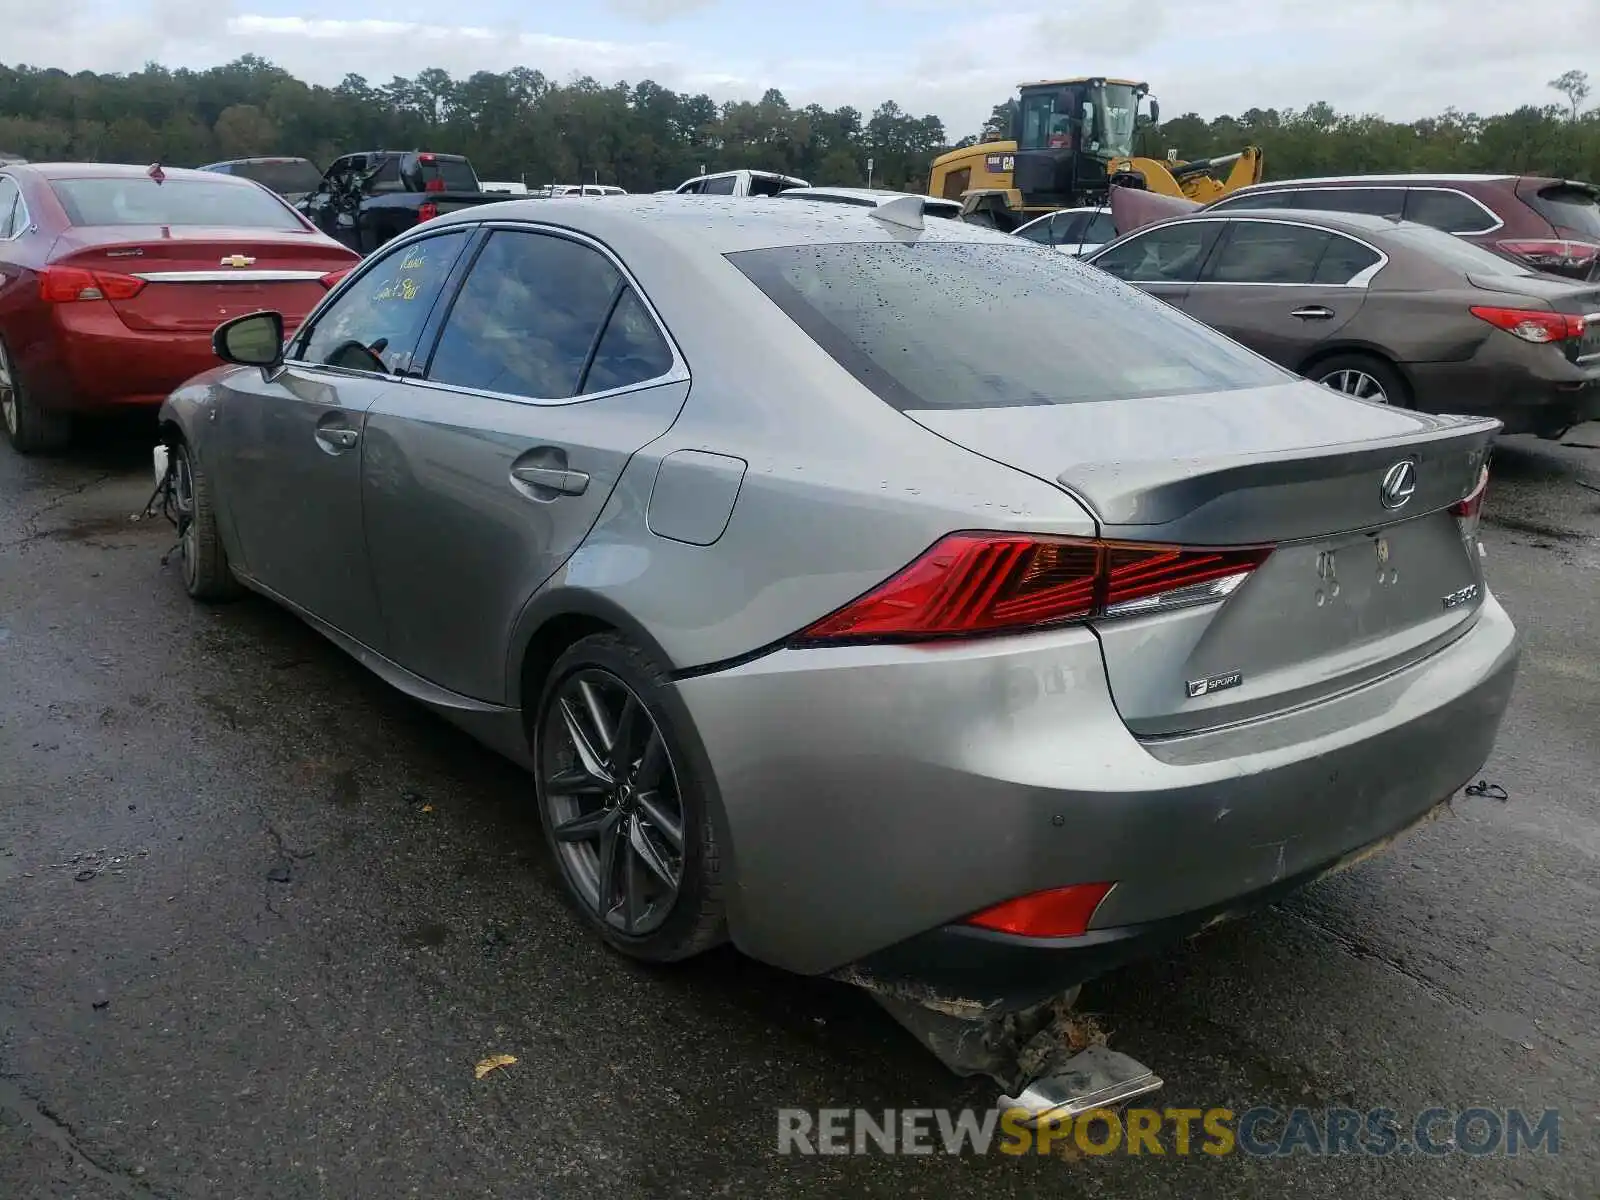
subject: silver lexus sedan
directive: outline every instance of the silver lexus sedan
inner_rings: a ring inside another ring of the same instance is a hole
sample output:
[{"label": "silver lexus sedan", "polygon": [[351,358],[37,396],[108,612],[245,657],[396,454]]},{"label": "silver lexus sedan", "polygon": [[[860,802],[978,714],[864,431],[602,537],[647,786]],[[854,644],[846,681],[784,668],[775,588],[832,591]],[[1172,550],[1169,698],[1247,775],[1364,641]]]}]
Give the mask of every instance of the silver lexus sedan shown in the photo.
[{"label": "silver lexus sedan", "polygon": [[1476,528],[1497,423],[1367,404],[1297,378],[1137,289],[1031,242],[889,204],[875,209],[637,196],[503,203],[433,219],[366,258],[287,339],[275,313],[250,314],[216,331],[222,366],[174,392],[161,413],[188,592],[210,602],[249,588],[290,609],[393,685],[528,767],[555,863],[578,911],[610,945],[644,960],[678,960],[726,940],[764,962],[983,1014],[1011,1011],[1350,862],[1430,814],[1485,762],[1512,690],[1519,638],[1484,581]]}]

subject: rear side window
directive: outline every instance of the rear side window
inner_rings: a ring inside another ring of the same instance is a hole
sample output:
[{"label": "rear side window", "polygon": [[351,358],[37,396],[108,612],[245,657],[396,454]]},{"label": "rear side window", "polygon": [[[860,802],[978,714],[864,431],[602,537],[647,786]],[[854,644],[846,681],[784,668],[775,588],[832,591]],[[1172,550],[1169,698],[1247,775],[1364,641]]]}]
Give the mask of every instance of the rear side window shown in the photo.
[{"label": "rear side window", "polygon": [[733,195],[738,179],[734,176],[725,176],[706,180],[698,190],[704,194],[716,194]]},{"label": "rear side window", "polygon": [[1095,266],[1129,282],[1156,283],[1182,283],[1195,281],[1222,227],[1222,223],[1215,221],[1192,221],[1157,227],[1145,233],[1137,234],[1092,259]]},{"label": "rear side window", "polygon": [[581,387],[584,394],[631,386],[664,375],[671,369],[673,361],[670,350],[640,298],[631,287],[625,289],[613,309]]},{"label": "rear side window", "polygon": [[1293,193],[1292,207],[1298,209],[1368,214],[1387,217],[1398,220],[1404,214],[1405,190],[1400,188],[1308,188]]},{"label": "rear side window", "polygon": [[143,175],[124,178],[81,178],[52,180],[51,186],[74,226],[210,226],[302,231],[304,226],[284,201],[259,188],[217,180],[170,177],[160,182]]},{"label": "rear side window", "polygon": [[1430,226],[1441,231],[1454,234],[1472,234],[1484,232],[1496,226],[1498,220],[1482,206],[1462,193],[1440,189],[1416,188],[1408,192],[1404,214],[1405,219]]},{"label": "rear side window", "polygon": [[1560,231],[1600,241],[1600,191],[1568,185],[1546,186],[1528,199],[1528,203]]},{"label": "rear side window", "polygon": [[1206,269],[1207,281],[1217,283],[1310,284],[1331,235],[1327,231],[1283,223],[1257,220],[1231,221],[1222,242]]},{"label": "rear side window", "polygon": [[882,400],[901,410],[990,408],[1095,401],[1263,386],[1289,379],[1289,375],[1168,306],[1106,277],[1104,273],[1018,240],[1007,243],[876,242],[771,248],[730,254],[729,259],[836,361]]},{"label": "rear side window", "polygon": [[21,206],[19,186],[9,177],[0,176],[0,241],[7,240],[19,234],[26,224]]},{"label": "rear side window", "polygon": [[1342,285],[1350,283],[1355,277],[1382,261],[1381,255],[1371,248],[1348,237],[1336,233],[1331,236],[1313,277],[1313,283],[1325,285]]},{"label": "rear side window", "polygon": [[586,365],[624,281],[609,260],[593,248],[569,239],[540,233],[503,230],[494,233],[471,267],[447,317],[428,370],[428,379],[456,386],[535,399],[566,399],[578,393]]}]

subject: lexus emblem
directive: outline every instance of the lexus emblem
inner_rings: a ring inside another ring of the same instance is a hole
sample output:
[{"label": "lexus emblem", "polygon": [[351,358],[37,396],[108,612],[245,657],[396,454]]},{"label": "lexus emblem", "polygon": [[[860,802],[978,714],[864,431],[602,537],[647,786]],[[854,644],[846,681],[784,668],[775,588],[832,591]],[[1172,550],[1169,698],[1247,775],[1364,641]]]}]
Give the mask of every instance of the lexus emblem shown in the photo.
[{"label": "lexus emblem", "polygon": [[1384,475],[1380,489],[1380,499],[1384,509],[1397,510],[1406,505],[1415,493],[1416,487],[1416,466],[1412,460],[1403,460],[1391,466]]}]

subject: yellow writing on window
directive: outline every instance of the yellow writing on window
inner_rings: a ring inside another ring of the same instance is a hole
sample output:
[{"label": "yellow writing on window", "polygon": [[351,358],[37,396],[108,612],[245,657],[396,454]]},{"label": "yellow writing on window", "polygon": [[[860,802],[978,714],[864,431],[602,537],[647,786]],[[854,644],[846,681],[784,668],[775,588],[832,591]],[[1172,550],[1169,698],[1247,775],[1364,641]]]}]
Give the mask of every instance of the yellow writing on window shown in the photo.
[{"label": "yellow writing on window", "polygon": [[419,292],[419,288],[416,280],[408,277],[396,280],[388,284],[376,294],[376,301],[396,300],[413,301]]}]

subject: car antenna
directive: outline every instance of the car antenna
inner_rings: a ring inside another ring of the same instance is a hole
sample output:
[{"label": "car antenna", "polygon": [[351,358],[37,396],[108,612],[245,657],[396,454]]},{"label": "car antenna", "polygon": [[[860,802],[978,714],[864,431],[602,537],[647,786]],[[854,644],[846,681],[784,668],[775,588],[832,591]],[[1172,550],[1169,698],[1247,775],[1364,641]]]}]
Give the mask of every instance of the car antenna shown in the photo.
[{"label": "car antenna", "polygon": [[922,196],[907,195],[889,201],[874,208],[870,215],[874,218],[887,224],[918,231],[925,229],[923,216],[924,206]]}]

